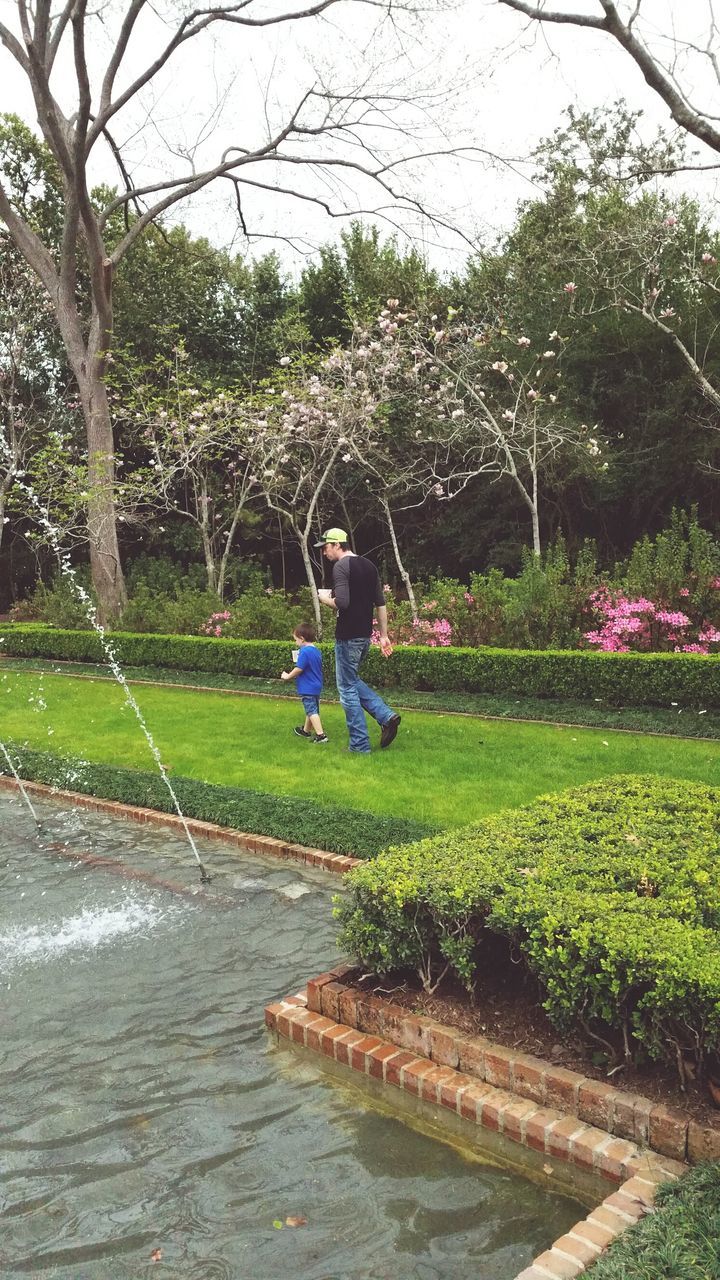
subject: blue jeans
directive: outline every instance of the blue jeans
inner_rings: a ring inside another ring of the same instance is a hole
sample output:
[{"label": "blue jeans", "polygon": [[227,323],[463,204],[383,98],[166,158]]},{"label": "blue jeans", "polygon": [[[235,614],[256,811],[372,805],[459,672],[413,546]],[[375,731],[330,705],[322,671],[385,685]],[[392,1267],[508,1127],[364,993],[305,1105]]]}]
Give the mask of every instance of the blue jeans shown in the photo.
[{"label": "blue jeans", "polygon": [[345,714],[349,735],[350,751],[370,753],[370,743],[364,711],[368,712],[382,727],[394,714],[381,697],[359,678],[358,670],[370,647],[370,639],[365,637],[335,641],[335,674],[340,701]]}]

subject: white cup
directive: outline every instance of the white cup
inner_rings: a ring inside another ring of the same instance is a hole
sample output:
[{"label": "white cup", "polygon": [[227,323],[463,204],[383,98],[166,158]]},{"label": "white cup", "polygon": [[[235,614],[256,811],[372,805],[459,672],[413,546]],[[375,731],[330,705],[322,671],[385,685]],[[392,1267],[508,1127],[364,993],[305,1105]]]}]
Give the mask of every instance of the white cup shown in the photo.
[{"label": "white cup", "polygon": [[299,655],[299,649],[294,649],[291,651],[292,655],[293,663],[297,663]]}]

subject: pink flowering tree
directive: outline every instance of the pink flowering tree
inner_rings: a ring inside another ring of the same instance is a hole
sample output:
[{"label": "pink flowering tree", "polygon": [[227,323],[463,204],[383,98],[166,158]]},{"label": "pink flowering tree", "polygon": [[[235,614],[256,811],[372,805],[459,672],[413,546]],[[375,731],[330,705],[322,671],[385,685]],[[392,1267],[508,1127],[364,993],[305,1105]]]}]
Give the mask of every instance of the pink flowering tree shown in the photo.
[{"label": "pink flowering tree", "polygon": [[344,507],[349,476],[354,476],[372,504],[379,508],[389,535],[393,557],[410,603],[413,619],[419,616],[414,585],[402,555],[396,524],[397,513],[421,506],[437,496],[433,462],[427,448],[428,439],[417,425],[423,415],[418,407],[415,381],[397,337],[400,327],[410,319],[409,313],[401,312],[398,298],[390,298],[372,328],[358,326],[349,345],[330,354],[324,365],[324,371],[336,371],[347,385],[360,389],[367,396],[364,429],[352,433],[333,475],[332,484],[340,502]]},{"label": "pink flowering tree", "polygon": [[415,449],[422,460],[413,477],[429,496],[441,501],[450,500],[479,477],[509,479],[528,510],[531,524],[533,555],[541,555],[540,510],[542,483],[561,466],[598,465],[603,447],[591,429],[579,422],[562,389],[561,364],[565,341],[556,329],[541,338],[507,332],[500,317],[485,325],[470,324],[451,307],[443,319],[400,313],[393,299],[379,317],[379,329],[391,342],[380,344],[381,362],[392,365],[392,376],[385,379],[385,393],[390,407],[413,428]]},{"label": "pink flowering tree", "polygon": [[320,530],[320,505],[328,492],[334,472],[352,461],[376,428],[377,401],[370,386],[357,369],[351,346],[345,358],[327,359],[320,370],[314,370],[298,359],[297,368],[289,356],[282,358],[282,376],[245,408],[248,429],[247,450],[251,465],[251,482],[257,485],[268,508],[275,512],[297,541],[306,574],[318,633],[322,634],[322,616],[310,544]]},{"label": "pink flowering tree", "polygon": [[146,463],[118,482],[118,498],[131,498],[135,521],[147,521],[170,515],[188,521],[196,531],[204,559],[208,588],[223,600],[229,561],[239,528],[252,520],[249,504],[261,494],[254,479],[246,408],[231,393],[194,386],[182,348],[176,348],[170,361],[160,356],[152,370],[144,370],[139,377],[130,362],[120,371],[110,400],[117,405],[116,420],[125,420],[131,436],[144,454]]}]

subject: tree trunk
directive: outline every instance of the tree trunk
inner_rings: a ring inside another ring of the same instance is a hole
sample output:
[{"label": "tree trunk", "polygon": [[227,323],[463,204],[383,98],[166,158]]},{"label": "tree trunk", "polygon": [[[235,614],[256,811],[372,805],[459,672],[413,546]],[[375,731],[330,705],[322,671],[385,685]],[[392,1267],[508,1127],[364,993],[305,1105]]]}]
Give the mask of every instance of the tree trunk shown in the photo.
[{"label": "tree trunk", "polygon": [[234,515],[229,529],[225,537],[225,541],[223,551],[220,559],[217,580],[217,590],[220,600],[224,602],[224,593],[228,562],[240,516],[240,509]]},{"label": "tree trunk", "polygon": [[418,616],[416,599],[409,573],[405,568],[400,555],[394,524],[389,505],[383,497],[381,502],[390,534],[396,563],[402,580],[404,584],[412,610],[413,620]]},{"label": "tree trunk", "polygon": [[321,607],[308,544],[308,535],[296,530],[308,583],[311,593],[315,621],[319,640],[321,639],[323,631]]},{"label": "tree trunk", "polygon": [[539,560],[541,556],[541,549],[538,503],[538,481],[537,470],[533,470],[533,492],[532,501],[530,505],[532,523],[533,545],[533,554]]},{"label": "tree trunk", "polygon": [[99,620],[104,626],[116,622],[127,602],[127,596],[121,563],[117,532],[114,490],[115,480],[114,441],[107,391],[100,371],[92,358],[87,358],[84,373],[78,378],[81,403],[85,420],[88,445],[88,529],[92,583],[97,597]]}]

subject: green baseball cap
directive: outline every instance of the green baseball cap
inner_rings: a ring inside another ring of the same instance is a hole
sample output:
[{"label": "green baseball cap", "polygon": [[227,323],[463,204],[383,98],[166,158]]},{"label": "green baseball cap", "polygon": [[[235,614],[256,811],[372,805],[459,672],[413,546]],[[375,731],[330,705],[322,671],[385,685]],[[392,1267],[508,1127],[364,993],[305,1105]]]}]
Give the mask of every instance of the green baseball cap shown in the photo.
[{"label": "green baseball cap", "polygon": [[330,543],[344,543],[348,541],[348,536],[346,531],[340,528],[333,527],[323,533],[320,540],[313,545],[316,547],[321,547]]}]

